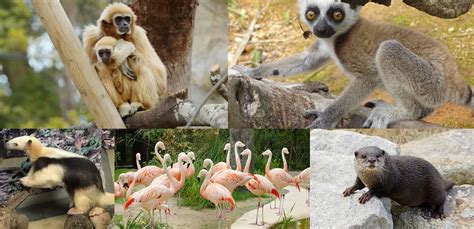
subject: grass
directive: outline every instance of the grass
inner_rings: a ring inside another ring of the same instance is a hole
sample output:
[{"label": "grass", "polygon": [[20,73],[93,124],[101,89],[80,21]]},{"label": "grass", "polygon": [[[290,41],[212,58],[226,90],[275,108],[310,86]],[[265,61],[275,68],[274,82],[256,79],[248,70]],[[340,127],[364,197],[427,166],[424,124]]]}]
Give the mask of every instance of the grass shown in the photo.
[{"label": "grass", "polygon": [[308,229],[310,228],[309,219],[307,218],[299,221],[295,220],[295,219],[291,214],[295,206],[295,204],[294,204],[291,209],[289,214],[287,215],[285,211],[284,214],[283,214],[281,222],[277,224],[270,227],[272,229],[277,229],[296,228],[302,228],[306,229],[307,227]]},{"label": "grass", "polygon": [[[127,219],[124,225],[123,219],[123,215],[121,215],[115,214],[113,218],[114,225],[119,227],[121,229],[150,229],[151,227],[152,226],[147,224],[151,221],[147,214],[143,209],[140,213],[133,218],[127,218]],[[154,223],[155,228],[171,228],[170,226],[164,223],[159,223],[159,219],[155,219],[155,225]]]}]

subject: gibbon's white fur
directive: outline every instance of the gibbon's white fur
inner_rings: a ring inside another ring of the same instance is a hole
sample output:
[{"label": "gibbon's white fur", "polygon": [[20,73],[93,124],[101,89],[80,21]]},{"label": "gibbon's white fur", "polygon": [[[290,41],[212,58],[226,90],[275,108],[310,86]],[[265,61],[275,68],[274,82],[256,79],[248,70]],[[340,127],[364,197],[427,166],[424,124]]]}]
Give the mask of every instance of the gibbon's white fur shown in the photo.
[{"label": "gibbon's white fur", "polygon": [[19,150],[25,152],[32,163],[32,166],[27,176],[20,179],[20,181],[24,186],[38,188],[52,188],[64,184],[66,190],[73,201],[74,207],[69,210],[68,214],[82,214],[87,212],[94,207],[105,207],[113,204],[114,200],[113,194],[104,192],[99,170],[95,166],[89,159],[83,156],[55,148],[43,146],[37,138],[30,136],[22,136],[9,140],[5,146],[7,150]]}]

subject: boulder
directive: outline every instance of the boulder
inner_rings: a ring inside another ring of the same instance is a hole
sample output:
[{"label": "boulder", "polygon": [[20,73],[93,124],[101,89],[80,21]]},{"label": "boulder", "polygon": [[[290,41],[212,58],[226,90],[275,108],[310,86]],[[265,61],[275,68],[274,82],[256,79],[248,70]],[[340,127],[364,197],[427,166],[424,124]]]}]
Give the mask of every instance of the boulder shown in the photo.
[{"label": "boulder", "polygon": [[369,136],[350,131],[344,130],[327,130],[317,129],[311,131],[311,150],[323,150],[328,151],[334,153],[338,153],[352,156],[355,151],[363,147],[368,146],[377,146],[385,151],[391,155],[400,155],[400,149],[398,145],[390,141],[380,137],[374,136]]},{"label": "boulder", "polygon": [[393,212],[399,212],[398,216],[394,218],[394,224],[396,228],[408,228],[406,227],[415,228],[468,228],[474,225],[474,185],[462,185],[460,186],[455,186],[448,194],[447,202],[445,202],[444,209],[446,217],[444,220],[436,219],[430,219],[428,220],[422,217],[423,213],[421,213],[419,208],[408,208],[394,205],[394,209]]},{"label": "boulder", "polygon": [[373,197],[370,201],[363,205],[358,202],[358,199],[363,192],[359,191],[349,197],[343,197],[341,187],[335,185],[313,182],[311,185],[311,216],[310,220],[312,228],[393,228],[392,217],[389,211],[391,204],[388,198],[379,199]]},{"label": "boulder", "polygon": [[402,155],[408,155],[422,158],[432,163],[440,172],[444,176],[448,179],[453,181],[457,184],[474,184],[474,130],[464,129],[458,130],[451,130],[418,140],[407,143],[401,146]]}]

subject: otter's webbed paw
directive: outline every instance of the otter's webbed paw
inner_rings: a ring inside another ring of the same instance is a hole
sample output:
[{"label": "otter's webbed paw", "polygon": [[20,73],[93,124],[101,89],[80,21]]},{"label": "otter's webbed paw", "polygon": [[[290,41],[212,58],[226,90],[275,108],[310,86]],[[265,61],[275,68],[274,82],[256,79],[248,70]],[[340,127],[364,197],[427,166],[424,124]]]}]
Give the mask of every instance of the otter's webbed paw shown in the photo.
[{"label": "otter's webbed paw", "polygon": [[354,187],[352,186],[347,188],[346,188],[344,192],[343,191],[343,196],[346,197],[352,195],[355,191]]},{"label": "otter's webbed paw", "polygon": [[371,191],[370,190],[366,192],[359,197],[359,202],[360,204],[364,204],[368,201],[370,200],[373,195]]},{"label": "otter's webbed paw", "polygon": [[315,119],[312,124],[311,124],[305,128],[318,129],[330,129],[335,127],[337,123],[335,122],[333,117],[326,112],[320,112],[316,110],[308,110],[303,114],[305,118],[315,118]]},{"label": "otter's webbed paw", "polygon": [[235,70],[246,76],[250,77],[251,78],[259,80],[263,78],[260,76],[256,76],[254,73],[253,68],[250,68],[243,65],[234,65],[231,69]]}]

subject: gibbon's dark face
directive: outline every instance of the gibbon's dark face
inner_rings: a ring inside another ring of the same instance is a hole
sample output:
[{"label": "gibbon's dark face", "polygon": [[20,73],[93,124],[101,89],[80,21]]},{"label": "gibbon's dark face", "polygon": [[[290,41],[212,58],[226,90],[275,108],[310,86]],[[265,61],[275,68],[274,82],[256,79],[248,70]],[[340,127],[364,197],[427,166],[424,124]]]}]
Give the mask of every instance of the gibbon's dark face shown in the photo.
[{"label": "gibbon's dark face", "polygon": [[125,16],[117,15],[119,16],[115,16],[113,22],[117,29],[120,34],[125,34],[130,32],[131,28],[131,17],[129,16]]},{"label": "gibbon's dark face", "polygon": [[358,19],[358,15],[361,7],[352,8],[349,4],[339,2],[332,0],[300,0],[300,13],[305,22],[308,24],[315,35],[320,38],[329,38],[344,33],[356,23]]},{"label": "gibbon's dark face", "polygon": [[111,58],[110,58],[112,53],[110,49],[101,49],[99,50],[98,51],[98,56],[103,64],[108,64]]}]

